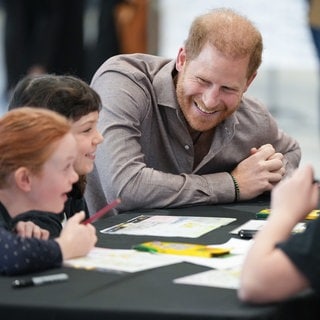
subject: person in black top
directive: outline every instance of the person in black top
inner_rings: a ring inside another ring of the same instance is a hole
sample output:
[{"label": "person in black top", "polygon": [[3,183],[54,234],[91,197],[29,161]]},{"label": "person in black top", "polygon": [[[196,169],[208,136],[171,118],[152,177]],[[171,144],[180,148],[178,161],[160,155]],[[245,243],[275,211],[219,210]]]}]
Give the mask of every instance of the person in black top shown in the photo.
[{"label": "person in black top", "polygon": [[238,295],[241,300],[252,303],[267,303],[281,301],[303,292],[313,290],[316,294],[320,294],[320,218],[306,224],[304,232],[292,234],[293,228],[306,217],[309,212],[316,208],[318,204],[319,188],[318,182],[314,182],[314,172],[311,164],[296,170],[291,177],[284,180],[275,187],[271,195],[271,212],[266,224],[254,237],[254,242],[247,255],[243,265]]},{"label": "person in black top", "polygon": [[18,274],[42,270],[59,266],[63,260],[80,256],[87,254],[95,244],[97,240],[95,228],[89,224],[80,224],[85,217],[84,212],[80,212],[71,217],[58,238],[50,240],[22,237],[12,232],[9,218],[15,218],[26,212],[33,212],[39,215],[49,212],[56,215],[62,210],[67,199],[67,193],[72,189],[72,185],[78,180],[78,175],[73,167],[77,156],[77,142],[71,131],[71,127],[67,119],[52,111],[26,107],[7,113],[0,120],[0,208],[4,218],[0,227],[0,274],[7,275]]},{"label": "person in black top", "polygon": [[79,180],[74,184],[72,189],[68,195],[68,199],[65,204],[64,209],[60,216],[49,214],[38,216],[31,212],[19,216],[12,222],[25,221],[32,221],[40,227],[49,231],[51,237],[55,237],[59,235],[61,231],[63,222],[77,212],[82,211],[86,212],[86,219],[90,215],[83,195],[86,183],[86,175],[93,170],[96,147],[103,141],[103,137],[97,130],[96,126],[101,106],[101,101],[99,95],[85,82],[76,76],[47,74],[38,76],[27,76],[20,80],[14,90],[8,105],[8,109],[10,110],[24,106],[28,106],[51,109],[66,117],[71,121],[72,127],[72,131],[75,136],[78,146],[78,155],[75,164],[75,169],[79,176]]}]

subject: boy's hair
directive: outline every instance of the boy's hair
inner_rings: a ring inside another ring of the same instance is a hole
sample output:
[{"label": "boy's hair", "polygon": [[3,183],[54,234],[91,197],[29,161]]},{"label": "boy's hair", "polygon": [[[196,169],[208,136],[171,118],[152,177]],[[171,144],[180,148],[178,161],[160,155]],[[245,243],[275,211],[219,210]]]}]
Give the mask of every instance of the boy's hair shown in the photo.
[{"label": "boy's hair", "polygon": [[69,120],[76,121],[83,116],[95,111],[100,111],[101,107],[101,100],[99,95],[85,82],[79,78],[69,75],[63,75],[45,74],[47,75],[33,76],[27,76],[21,79],[16,86],[12,94],[8,107],[9,110],[23,106],[39,107],[53,110],[67,117]]}]

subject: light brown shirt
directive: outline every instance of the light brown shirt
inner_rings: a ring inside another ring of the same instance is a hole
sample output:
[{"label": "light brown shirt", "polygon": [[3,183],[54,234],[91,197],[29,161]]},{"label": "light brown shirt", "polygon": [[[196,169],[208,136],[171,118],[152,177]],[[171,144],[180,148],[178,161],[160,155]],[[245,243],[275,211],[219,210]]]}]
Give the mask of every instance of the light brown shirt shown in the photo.
[{"label": "light brown shirt", "polygon": [[121,211],[139,208],[158,208],[202,204],[212,204],[233,201],[235,196],[233,181],[228,173],[236,167],[238,163],[249,156],[251,148],[270,143],[275,147],[276,151],[284,154],[287,163],[286,168],[288,173],[298,166],[301,154],[298,142],[279,129],[275,120],[264,106],[249,97],[244,97],[238,110],[216,128],[209,151],[199,164],[194,168],[195,150],[183,116],[177,102],[173,78],[175,67],[174,61],[150,55],[134,54],[117,56],[110,59],[96,72],[91,85],[100,94],[103,104],[98,126],[105,139],[98,148],[96,156],[96,165],[94,171],[89,175],[86,190],[86,197],[90,212],[94,212],[117,197],[121,197],[122,201],[118,208]]}]

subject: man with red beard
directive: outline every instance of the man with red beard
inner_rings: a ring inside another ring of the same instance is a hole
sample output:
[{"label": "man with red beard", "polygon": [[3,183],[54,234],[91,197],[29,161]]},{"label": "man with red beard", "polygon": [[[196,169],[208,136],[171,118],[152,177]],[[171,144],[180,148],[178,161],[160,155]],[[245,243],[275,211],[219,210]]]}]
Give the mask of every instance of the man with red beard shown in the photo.
[{"label": "man with red beard", "polygon": [[92,212],[119,196],[122,200],[118,212],[140,208],[157,208],[224,203],[248,200],[272,190],[274,186],[298,166],[301,158],[301,151],[297,141],[279,129],[275,120],[265,106],[244,94],[254,79],[261,62],[263,43],[261,34],[248,19],[229,9],[220,8],[198,17],[192,23],[187,40],[179,50],[175,60],[144,54],[119,55],[109,59],[95,73],[91,85],[101,96],[103,107],[100,113],[98,127],[105,139],[96,155],[95,170],[89,175],[85,196]]}]

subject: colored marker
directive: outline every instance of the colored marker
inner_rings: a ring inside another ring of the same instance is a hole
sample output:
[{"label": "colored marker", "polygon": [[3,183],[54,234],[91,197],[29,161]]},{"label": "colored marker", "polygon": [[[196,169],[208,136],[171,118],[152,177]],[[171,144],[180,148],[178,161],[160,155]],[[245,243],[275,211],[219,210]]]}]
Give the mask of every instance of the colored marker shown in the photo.
[{"label": "colored marker", "polygon": [[104,207],[98,211],[93,215],[87,219],[82,222],[84,224],[92,223],[94,222],[103,216],[107,213],[112,209],[118,205],[121,201],[119,198],[117,198],[109,204]]}]

